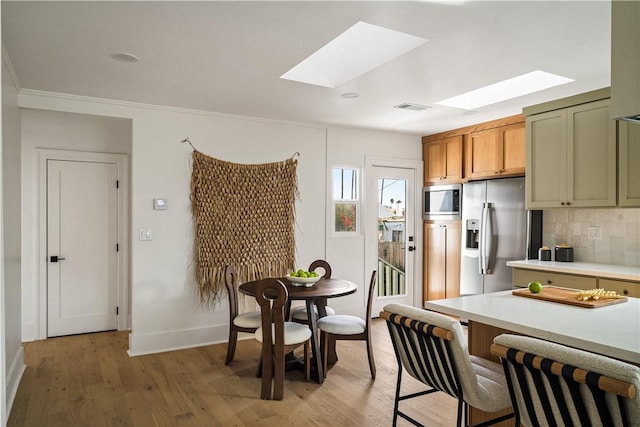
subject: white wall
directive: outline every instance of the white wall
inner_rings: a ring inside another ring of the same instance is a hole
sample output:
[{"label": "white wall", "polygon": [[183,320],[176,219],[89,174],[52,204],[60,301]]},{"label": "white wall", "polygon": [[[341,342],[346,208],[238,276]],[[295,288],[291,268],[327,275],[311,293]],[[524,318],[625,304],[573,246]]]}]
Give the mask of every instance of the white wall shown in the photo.
[{"label": "white wall", "polygon": [[26,109],[22,109],[22,219],[22,341],[30,341],[46,337],[46,331],[39,330],[40,293],[38,271],[38,241],[39,231],[38,198],[38,165],[37,148],[128,154],[131,152],[131,120],[72,113]]},{"label": "white wall", "polygon": [[[260,163],[284,160],[299,151],[298,175],[300,198],[296,203],[296,237],[298,266],[305,267],[316,258],[327,258],[334,267],[335,274],[366,286],[364,267],[364,240],[362,236],[347,239],[327,237],[328,170],[335,164],[347,164],[364,168],[366,155],[399,157],[416,160],[422,159],[420,137],[352,129],[330,128],[160,107],[30,92],[21,95],[21,106],[32,109],[23,111],[23,180],[33,180],[33,165],[27,173],[27,163],[33,163],[34,137],[33,129],[41,128],[44,120],[49,128],[67,115],[62,111],[132,119],[131,178],[131,288],[132,332],[130,338],[130,353],[134,355],[226,341],[228,332],[228,310],[226,303],[212,309],[199,306],[189,270],[192,251],[192,223],[189,200],[191,167],[190,163],[191,147],[179,142],[188,136],[199,151],[224,160],[241,163]],[[362,313],[364,291],[340,300],[339,311]],[[33,186],[23,182],[23,211],[26,211],[25,200],[36,200]],[[153,211],[152,200],[159,197],[168,199],[169,210]],[[141,228],[152,229],[153,241],[138,241],[138,233]],[[32,239],[25,239],[23,254],[34,251]],[[55,110],[60,112],[38,111],[34,109]]]},{"label": "white wall", "polygon": [[[4,263],[4,257],[0,255],[0,422],[0,426],[5,427],[8,416],[7,414],[6,395],[7,395],[6,388],[7,383],[6,378],[6,342],[5,307]],[[2,236],[2,225],[0,222],[0,254],[2,255],[4,243]],[[0,188],[0,207],[4,206],[2,199],[2,191]],[[1,115],[0,116],[0,130],[3,130]],[[0,98],[4,91],[0,85]],[[0,148],[2,145],[2,138],[0,132]],[[3,169],[0,162],[0,171]],[[2,65],[4,72],[4,59]]]},{"label": "white wall", "polygon": [[[327,169],[328,173],[327,188],[331,188],[331,180],[330,171],[335,166],[352,166],[358,168],[364,176],[366,156],[383,157],[395,159],[422,160],[421,138],[409,135],[349,128],[332,128],[328,130],[327,146]],[[370,279],[371,271],[365,271],[365,239],[363,227],[357,236],[338,236],[331,233],[332,226],[331,219],[331,204],[329,198],[326,208],[329,219],[326,223],[327,233],[327,259],[330,263],[335,276],[347,279],[359,284],[368,285]],[[354,294],[331,301],[328,304],[342,312],[363,316],[366,302],[367,293],[358,291]],[[421,271],[421,262],[416,264],[416,292],[422,292]],[[364,208],[367,195],[363,193],[360,222],[364,225]],[[422,175],[416,184],[422,188]],[[420,211],[420,200],[415,203]],[[421,236],[421,227],[415,232]],[[421,250],[416,252],[416,257],[422,254]],[[423,246],[417,242],[419,247]]]},{"label": "white wall", "polygon": [[[324,256],[325,130],[320,128],[251,120],[241,120],[202,115],[150,110],[140,110],[135,114],[132,162],[132,232],[134,236],[132,247],[133,266],[132,271],[133,294],[132,299],[132,334],[130,340],[130,353],[135,354],[156,351],[170,345],[177,348],[212,342],[227,341],[228,313],[226,303],[212,309],[199,306],[189,268],[193,253],[192,222],[190,211],[190,168],[191,147],[179,142],[187,136],[200,152],[228,161],[242,163],[259,163],[279,161],[291,157],[296,151],[300,153],[297,170],[300,199],[296,204],[296,228],[297,260],[303,266],[316,258]],[[157,197],[168,198],[169,209],[165,211],[153,211],[152,200]],[[154,241],[140,241],[135,238],[140,228],[152,229]]]},{"label": "white wall", "polygon": [[0,396],[2,403],[0,407],[0,425],[4,426],[16,394],[19,382],[25,367],[21,342],[21,318],[20,301],[21,297],[20,254],[21,227],[20,192],[20,112],[18,106],[18,92],[11,75],[10,64],[6,64],[3,56],[2,67],[2,146],[2,229],[2,254],[0,263],[0,275],[2,283],[0,317],[2,325],[0,335],[2,343],[2,377]]}]

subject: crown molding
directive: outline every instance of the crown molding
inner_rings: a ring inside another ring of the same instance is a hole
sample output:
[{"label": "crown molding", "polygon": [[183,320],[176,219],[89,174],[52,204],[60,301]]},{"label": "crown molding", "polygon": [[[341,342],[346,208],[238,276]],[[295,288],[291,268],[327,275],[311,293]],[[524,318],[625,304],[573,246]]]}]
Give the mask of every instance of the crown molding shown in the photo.
[{"label": "crown molding", "polygon": [[[133,114],[131,110],[140,109],[164,111],[184,114],[205,116],[235,120],[258,122],[268,123],[277,125],[300,126],[319,129],[324,129],[328,126],[315,125],[310,123],[290,121],[231,114],[202,110],[142,103],[112,99],[94,97],[29,89],[20,89],[19,94],[22,95],[64,101],[87,103],[125,108],[128,114],[123,115],[129,118],[133,118]],[[25,105],[21,102],[20,107],[35,108],[31,105]]]}]

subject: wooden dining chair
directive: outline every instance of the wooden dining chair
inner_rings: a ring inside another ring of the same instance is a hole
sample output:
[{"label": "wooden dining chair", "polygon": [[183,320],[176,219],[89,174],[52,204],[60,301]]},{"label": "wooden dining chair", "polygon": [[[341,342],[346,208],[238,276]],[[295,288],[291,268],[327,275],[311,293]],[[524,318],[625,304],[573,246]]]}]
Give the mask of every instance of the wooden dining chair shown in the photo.
[{"label": "wooden dining chair", "polygon": [[366,342],[369,366],[372,379],[376,378],[376,370],[371,335],[371,314],[373,298],[376,283],[377,273],[375,269],[372,273],[368,290],[368,294],[365,319],[349,315],[335,315],[322,317],[317,321],[317,326],[320,331],[320,339],[322,344],[323,370],[325,377],[327,372],[328,358],[329,349],[335,347],[335,341],[342,340],[361,340]]},{"label": "wooden dining chair", "polygon": [[516,418],[516,425],[533,426],[561,425],[586,426],[596,425],[609,426],[640,426],[640,396],[637,391],[640,386],[640,367],[604,356],[529,337],[504,334],[496,337],[490,353],[500,357],[508,383],[510,395]]},{"label": "wooden dining chair", "polygon": [[225,365],[228,365],[234,358],[237,342],[238,332],[253,333],[261,326],[261,315],[260,311],[254,311],[243,313],[238,313],[238,279],[236,271],[230,264],[225,267],[225,285],[227,290],[229,302],[229,333],[227,353],[225,360]]},{"label": "wooden dining chair", "polygon": [[[467,426],[468,412],[469,405],[487,412],[496,412],[509,408],[511,404],[506,379],[500,364],[469,354],[463,330],[458,320],[441,314],[402,304],[388,304],[379,315],[386,321],[398,364],[398,372],[394,405],[393,426],[396,426],[397,418],[401,417],[415,425],[421,424],[398,408],[401,401],[437,392],[443,392],[458,399],[457,426]],[[401,395],[401,384],[403,371],[429,387],[427,390]],[[491,425],[514,417],[513,413],[494,417],[480,425]]]},{"label": "wooden dining chair", "polygon": [[288,293],[285,285],[279,279],[269,278],[257,282],[255,298],[261,309],[261,326],[255,331],[255,339],[262,343],[262,350],[261,371],[262,375],[261,388],[261,398],[267,400],[272,399],[281,401],[283,397],[285,362],[285,355],[304,344],[304,356],[305,378],[308,382],[310,378],[310,343],[311,331],[307,326],[292,322],[285,322],[285,310],[288,299]]},{"label": "wooden dining chair", "polygon": [[[303,305],[292,308],[290,316],[291,321],[303,324],[308,324],[308,318],[306,306]],[[332,270],[328,262],[324,260],[314,260],[310,265],[308,271],[315,271],[320,267],[323,271],[322,278],[331,278]],[[327,315],[335,315],[335,310],[330,307],[326,306],[325,309]],[[317,306],[314,306],[314,313],[317,319],[318,315],[318,311]],[[326,305],[326,299],[325,302]]]}]

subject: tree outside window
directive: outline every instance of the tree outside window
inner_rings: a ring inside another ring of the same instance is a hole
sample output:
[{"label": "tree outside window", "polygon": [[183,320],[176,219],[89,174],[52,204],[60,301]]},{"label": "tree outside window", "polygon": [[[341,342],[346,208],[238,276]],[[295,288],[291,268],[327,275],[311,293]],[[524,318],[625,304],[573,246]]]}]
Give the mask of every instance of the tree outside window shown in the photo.
[{"label": "tree outside window", "polygon": [[354,234],[358,232],[358,215],[359,211],[358,188],[358,172],[356,168],[336,167],[332,170],[333,183],[334,229],[335,233],[350,233]]},{"label": "tree outside window", "polygon": [[357,209],[356,204],[342,203],[336,203],[335,208],[335,232],[357,232],[356,222],[357,214]]}]

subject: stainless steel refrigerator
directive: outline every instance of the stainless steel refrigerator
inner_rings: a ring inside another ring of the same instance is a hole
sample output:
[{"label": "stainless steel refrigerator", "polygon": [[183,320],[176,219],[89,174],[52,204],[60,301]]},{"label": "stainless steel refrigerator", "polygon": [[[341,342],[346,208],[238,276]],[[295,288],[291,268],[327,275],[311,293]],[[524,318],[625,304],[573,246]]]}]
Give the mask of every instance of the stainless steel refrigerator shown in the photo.
[{"label": "stainless steel refrigerator", "polygon": [[462,227],[460,291],[462,295],[488,293],[511,289],[512,285],[511,267],[506,266],[506,261],[537,258],[537,251],[541,243],[542,233],[542,211],[525,211],[525,178],[507,178],[465,183],[462,188]]}]

